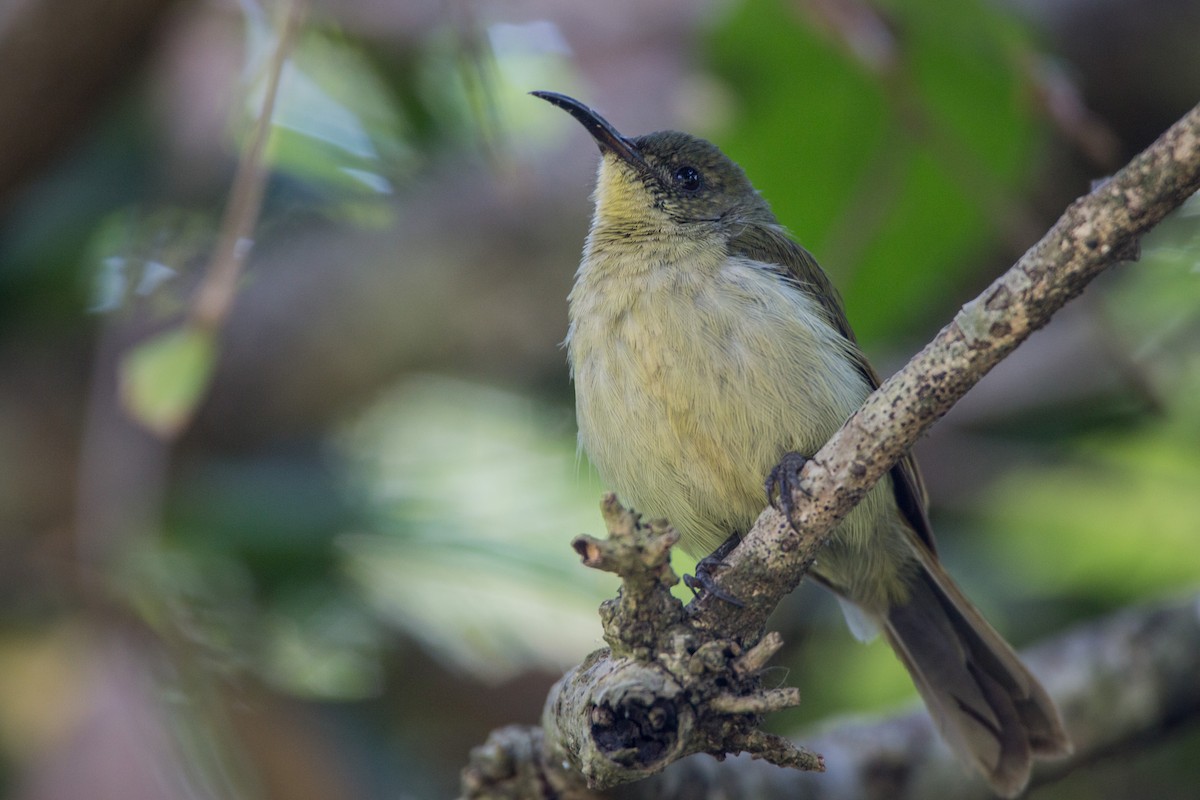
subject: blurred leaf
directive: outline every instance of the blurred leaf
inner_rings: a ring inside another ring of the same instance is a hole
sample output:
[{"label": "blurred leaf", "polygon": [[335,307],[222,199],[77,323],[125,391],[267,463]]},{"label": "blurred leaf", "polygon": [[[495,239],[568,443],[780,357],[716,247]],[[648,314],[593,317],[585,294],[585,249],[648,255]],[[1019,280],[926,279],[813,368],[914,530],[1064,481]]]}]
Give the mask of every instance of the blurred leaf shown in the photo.
[{"label": "blurred leaf", "polygon": [[1200,575],[1200,542],[1195,533],[1200,514],[1200,443],[1194,436],[1180,437],[1170,425],[1151,431],[1089,439],[1068,462],[1055,467],[1028,469],[1010,474],[993,490],[986,507],[996,549],[1013,571],[1045,594],[1072,594],[1102,598],[1106,606],[1196,583]]},{"label": "blurred leaf", "polygon": [[1068,451],[1054,463],[1038,465],[1008,475],[988,498],[986,510],[997,549],[1046,594],[1067,592],[1100,599],[1105,606],[1195,583],[1200,577],[1200,539],[1196,535],[1200,512],[1200,311],[1195,301],[1200,291],[1200,207],[1195,200],[1145,238],[1143,262],[1126,266],[1111,275],[1100,298],[1103,314],[1098,324],[1109,326],[1111,358],[1123,369],[1128,385],[1139,393],[1143,410],[1148,404],[1162,413],[1131,426],[1094,430],[1067,442]]},{"label": "blurred leaf", "polygon": [[101,313],[110,313],[135,307],[153,319],[176,318],[187,305],[186,290],[176,278],[202,263],[213,244],[214,222],[210,214],[169,206],[153,208],[130,206],[101,217],[92,228],[85,262],[96,265],[92,283],[92,294],[89,311]]},{"label": "blurred leaf", "polygon": [[512,145],[517,149],[544,150],[547,131],[558,128],[544,124],[543,116],[531,113],[532,107],[527,91],[553,86],[556,90],[570,93],[581,86],[576,62],[571,58],[571,51],[564,35],[556,23],[546,18],[519,24],[495,23],[488,28],[488,37],[495,62],[495,91],[492,100],[504,129],[512,135]]},{"label": "blurred leaf", "polygon": [[381,630],[360,606],[341,594],[324,591],[314,585],[308,594],[317,596],[293,597],[265,617],[264,670],[272,683],[302,697],[349,699],[369,697],[378,693],[382,685],[382,671],[379,659]]},{"label": "blurred leaf", "polygon": [[1127,265],[1114,273],[1110,290],[1102,296],[1105,320],[1113,329],[1114,346],[1125,362],[1121,365],[1130,375],[1131,381],[1153,395],[1151,400],[1175,413],[1179,419],[1191,420],[1196,432],[1200,434],[1200,397],[1190,384],[1196,377],[1196,360],[1200,351],[1200,305],[1195,301],[1200,295],[1200,196],[1193,196],[1182,208],[1145,237],[1141,244],[1143,253],[1140,263]]},{"label": "blurred leaf", "polygon": [[91,668],[88,658],[87,631],[71,618],[31,629],[7,630],[0,640],[0,674],[4,674],[4,681],[0,682],[0,743],[7,758],[22,760],[42,757],[54,744],[63,740],[78,721],[79,705]]},{"label": "blurred leaf", "polygon": [[888,123],[882,87],[872,75],[843,55],[831,41],[804,25],[791,7],[777,0],[744,0],[714,29],[710,44],[711,60],[716,73],[731,85],[732,95],[740,101],[729,130],[719,132],[722,145],[770,201],[780,219],[804,244],[817,248],[855,192],[855,183],[868,167],[871,154],[883,145]]},{"label": "blurred leaf", "polygon": [[529,667],[558,669],[571,664],[602,643],[596,606],[614,590],[615,578],[582,567],[568,542],[579,532],[601,530],[598,483],[581,479],[570,414],[504,391],[445,378],[421,377],[407,381],[352,426],[344,439],[346,451],[356,463],[357,482],[374,509],[373,531],[345,535],[346,570],[382,618],[420,640],[433,654],[486,680],[501,680]]},{"label": "blurred leaf", "polygon": [[160,437],[167,438],[176,434],[191,417],[209,383],[215,363],[216,347],[213,332],[185,324],[156,335],[132,348],[123,358],[120,367],[120,394],[123,405],[132,418]]},{"label": "blurred leaf", "polygon": [[189,665],[223,676],[250,670],[274,687],[300,697],[345,700],[375,695],[381,687],[380,651],[383,629],[345,583],[330,576],[297,576],[292,585],[282,589],[267,585],[217,536],[212,542],[144,543],[128,552],[114,581],[139,614],[164,640],[184,645]]},{"label": "blurred leaf", "polygon": [[895,52],[880,60],[865,59],[848,31],[827,20],[830,30],[819,30],[808,12],[781,0],[745,0],[712,32],[712,64],[740,102],[731,129],[720,132],[720,141],[770,201],[779,217],[834,275],[859,338],[867,342],[921,325],[925,314],[940,314],[951,294],[977,266],[972,257],[1023,220],[1018,190],[1028,178],[1037,129],[1032,104],[1024,102],[1021,61],[1028,44],[1020,26],[980,1],[947,4],[931,0],[893,5],[879,22]]},{"label": "blurred leaf", "polygon": [[[396,179],[406,177],[415,167],[418,155],[405,139],[408,128],[382,80],[362,50],[362,45],[323,30],[309,29],[294,48],[293,55],[283,67],[265,160],[275,172],[292,176],[312,185],[320,194],[321,209],[343,221],[363,227],[384,227],[395,221],[388,201]],[[277,30],[254,3],[246,3],[247,82],[251,84],[245,99],[246,117],[237,121],[247,136],[260,112]]]}]

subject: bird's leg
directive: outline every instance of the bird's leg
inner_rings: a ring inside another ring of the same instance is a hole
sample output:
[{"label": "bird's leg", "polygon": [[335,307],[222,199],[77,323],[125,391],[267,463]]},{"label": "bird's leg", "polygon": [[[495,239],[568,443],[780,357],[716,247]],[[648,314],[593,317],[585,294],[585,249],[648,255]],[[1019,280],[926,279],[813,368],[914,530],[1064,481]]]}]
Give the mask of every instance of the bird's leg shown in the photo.
[{"label": "bird's leg", "polygon": [[[806,496],[810,495],[800,484],[800,473],[809,458],[797,452],[789,451],[783,455],[779,462],[769,473],[764,484],[767,502],[775,506],[790,520],[794,509],[793,492],[797,489]],[[778,491],[778,503],[774,498]]]},{"label": "bird's leg", "polygon": [[[767,502],[774,505],[790,519],[793,510],[792,493],[797,489],[807,496],[807,492],[799,483],[800,472],[809,459],[798,452],[790,451],[783,455],[779,462],[769,473],[764,484]],[[742,601],[722,590],[716,583],[714,574],[717,569],[726,565],[723,560],[740,543],[741,535],[735,532],[712,553],[698,562],[693,575],[683,575],[684,584],[696,594],[706,592],[739,607],[745,605]]]},{"label": "bird's leg", "polygon": [[740,534],[735,532],[728,537],[718,548],[698,562],[695,568],[694,575],[684,575],[683,580],[685,585],[697,595],[703,592],[710,594],[734,605],[740,607],[744,605],[742,601],[722,590],[716,583],[714,573],[717,568],[725,566],[724,558],[729,555],[741,540]]}]

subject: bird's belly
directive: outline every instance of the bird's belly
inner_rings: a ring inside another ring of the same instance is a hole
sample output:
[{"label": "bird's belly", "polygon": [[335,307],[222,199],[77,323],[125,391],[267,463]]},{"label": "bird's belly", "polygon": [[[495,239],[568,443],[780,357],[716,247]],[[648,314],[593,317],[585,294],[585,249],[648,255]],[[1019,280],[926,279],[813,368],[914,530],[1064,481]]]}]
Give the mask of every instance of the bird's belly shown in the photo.
[{"label": "bird's belly", "polygon": [[577,369],[577,381],[604,387],[599,393],[584,391],[577,394],[581,442],[607,484],[627,502],[651,517],[668,517],[680,531],[688,551],[712,550],[734,529],[743,530],[764,503],[762,478],[779,451],[777,437],[757,441],[746,436],[731,414],[745,415],[746,408],[735,389],[727,390],[721,405],[715,404],[675,368],[661,364],[655,379],[645,380],[644,360],[635,368],[610,369],[603,362]]},{"label": "bird's belly", "polygon": [[780,287],[778,277],[769,275],[762,286],[744,286],[746,279],[759,280],[757,271],[732,288],[718,284],[689,294],[669,293],[637,303],[605,320],[594,314],[578,317],[569,343],[575,378],[580,440],[605,482],[629,504],[651,517],[667,516],[681,533],[684,547],[694,553],[710,552],[733,531],[745,532],[765,503],[763,478],[784,452],[792,450],[809,455],[817,450],[868,392],[866,381],[838,349],[839,336],[812,307],[813,301],[793,287]]}]

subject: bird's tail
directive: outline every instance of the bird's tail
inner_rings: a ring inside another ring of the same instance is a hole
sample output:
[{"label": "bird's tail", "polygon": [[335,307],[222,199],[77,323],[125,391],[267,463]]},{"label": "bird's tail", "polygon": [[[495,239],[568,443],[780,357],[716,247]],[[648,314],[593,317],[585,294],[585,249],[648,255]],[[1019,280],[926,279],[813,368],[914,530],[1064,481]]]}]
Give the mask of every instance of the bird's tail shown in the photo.
[{"label": "bird's tail", "polygon": [[1002,637],[984,619],[929,552],[923,552],[922,567],[911,581],[909,602],[891,607],[882,621],[888,642],[907,668],[941,734],[962,759],[982,772],[996,792],[1008,798],[1019,794],[1027,784],[1033,759],[1058,757],[1070,754],[1071,746],[1055,704]]}]

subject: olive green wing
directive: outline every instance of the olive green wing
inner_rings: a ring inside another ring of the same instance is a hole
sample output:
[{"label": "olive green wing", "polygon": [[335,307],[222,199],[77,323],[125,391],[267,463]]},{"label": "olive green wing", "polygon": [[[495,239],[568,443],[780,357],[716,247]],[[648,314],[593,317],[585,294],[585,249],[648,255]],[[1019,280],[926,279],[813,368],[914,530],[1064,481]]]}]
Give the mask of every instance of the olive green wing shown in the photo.
[{"label": "olive green wing", "polygon": [[[780,226],[748,225],[728,242],[730,255],[738,255],[766,264],[778,265],[780,278],[817,298],[828,316],[829,322],[848,340],[856,346],[852,348],[855,364],[873,389],[881,384],[880,378],[857,346],[857,341],[844,312],[840,296],[812,254],[792,240]],[[909,453],[892,468],[891,473],[898,506],[919,537],[932,551],[936,551],[934,540],[926,509],[927,497],[923,481],[913,455]]]}]

